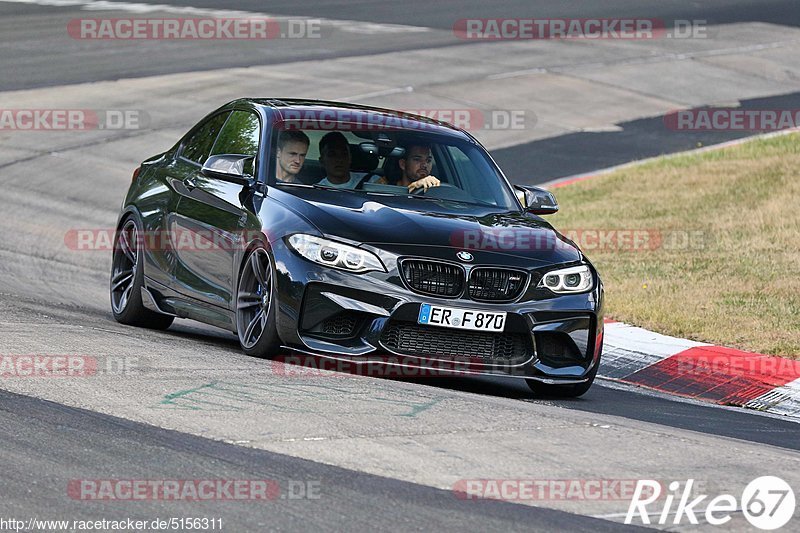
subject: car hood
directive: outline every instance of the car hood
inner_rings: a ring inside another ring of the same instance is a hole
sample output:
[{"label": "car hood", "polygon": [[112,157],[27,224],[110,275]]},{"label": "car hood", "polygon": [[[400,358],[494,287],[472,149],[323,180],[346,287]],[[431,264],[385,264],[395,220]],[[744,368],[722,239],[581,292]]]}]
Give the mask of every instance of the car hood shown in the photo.
[{"label": "car hood", "polygon": [[516,212],[497,212],[497,208],[488,208],[441,200],[412,198],[401,196],[366,195],[344,191],[299,188],[288,194],[280,194],[279,200],[311,222],[323,234],[378,247],[403,255],[424,254],[422,247],[445,247],[457,250],[469,250],[477,256],[500,254],[522,258],[542,264],[554,264],[578,261],[583,257],[578,248],[538,216]]}]

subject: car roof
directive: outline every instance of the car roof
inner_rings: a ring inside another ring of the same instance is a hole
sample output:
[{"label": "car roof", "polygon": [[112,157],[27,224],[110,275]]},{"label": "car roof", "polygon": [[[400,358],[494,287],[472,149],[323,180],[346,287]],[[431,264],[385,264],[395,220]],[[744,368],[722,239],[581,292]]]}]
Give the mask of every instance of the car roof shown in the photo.
[{"label": "car roof", "polygon": [[317,119],[347,123],[355,123],[367,125],[384,124],[391,125],[392,129],[398,129],[410,131],[419,131],[455,137],[464,140],[475,142],[474,138],[463,130],[446,122],[415,114],[397,110],[350,103],[312,99],[272,98],[243,98],[235,102],[246,102],[260,107],[276,121],[287,120],[312,120]]}]

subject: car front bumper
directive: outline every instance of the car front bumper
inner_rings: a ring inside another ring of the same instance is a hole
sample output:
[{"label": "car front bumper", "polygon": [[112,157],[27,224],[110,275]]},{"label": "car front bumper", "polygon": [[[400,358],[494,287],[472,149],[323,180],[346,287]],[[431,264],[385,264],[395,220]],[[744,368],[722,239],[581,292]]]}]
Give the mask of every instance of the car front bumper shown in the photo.
[{"label": "car front bumper", "polygon": [[[410,376],[425,372],[434,375],[491,375],[520,377],[557,385],[585,382],[599,363],[603,341],[603,289],[599,277],[591,292],[535,298],[536,291],[528,290],[516,301],[508,303],[479,302],[464,298],[445,298],[418,294],[406,286],[396,265],[402,256],[376,249],[389,271],[354,274],[317,265],[298,256],[281,242],[273,243],[280,306],[277,320],[278,332],[287,350],[337,362],[333,367],[371,374],[382,366],[409,369]],[[484,311],[505,311],[507,315],[505,331],[495,334],[416,324],[421,304],[428,304]],[[483,265],[497,259],[485,256]],[[536,283],[532,275],[529,284]]]}]

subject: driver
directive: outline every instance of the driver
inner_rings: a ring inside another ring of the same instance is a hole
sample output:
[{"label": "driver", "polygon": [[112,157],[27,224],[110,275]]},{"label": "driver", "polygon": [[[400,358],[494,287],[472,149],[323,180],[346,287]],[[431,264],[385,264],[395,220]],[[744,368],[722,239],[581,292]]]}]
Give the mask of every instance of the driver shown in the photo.
[{"label": "driver", "polygon": [[441,182],[435,176],[429,175],[433,162],[432,152],[430,146],[426,144],[411,144],[406,147],[405,156],[397,162],[401,170],[401,176],[396,185],[408,187],[409,193],[421,187],[425,192],[431,187],[438,187]]}]

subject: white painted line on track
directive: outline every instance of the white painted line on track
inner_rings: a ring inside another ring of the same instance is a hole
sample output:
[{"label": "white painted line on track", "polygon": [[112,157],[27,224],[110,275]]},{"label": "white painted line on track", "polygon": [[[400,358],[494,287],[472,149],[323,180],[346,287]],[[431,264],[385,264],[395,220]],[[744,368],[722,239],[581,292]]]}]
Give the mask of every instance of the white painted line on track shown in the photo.
[{"label": "white painted line on track", "polygon": [[404,93],[410,93],[414,91],[413,86],[405,86],[403,87],[399,87],[354,95],[348,96],[344,99],[354,100],[359,99],[364,99],[390,95]]}]

